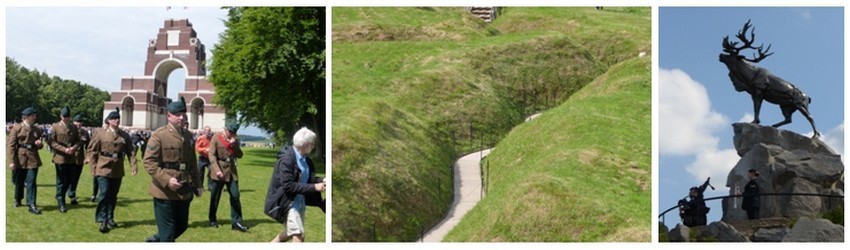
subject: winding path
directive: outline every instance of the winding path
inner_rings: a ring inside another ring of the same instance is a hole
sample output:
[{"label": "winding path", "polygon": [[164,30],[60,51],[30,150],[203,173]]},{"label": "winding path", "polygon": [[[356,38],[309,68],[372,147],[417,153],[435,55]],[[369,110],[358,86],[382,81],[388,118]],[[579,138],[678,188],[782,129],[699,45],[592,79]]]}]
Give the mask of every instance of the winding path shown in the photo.
[{"label": "winding path", "polygon": [[480,159],[490,153],[491,149],[485,149],[485,150],[472,153],[461,157],[454,165],[454,195],[452,205],[445,218],[438,224],[424,235],[419,241],[424,242],[440,242],[448,233],[453,228],[458,224],[465,214],[473,208],[481,198],[481,190],[482,186],[481,179]]},{"label": "winding path", "polygon": [[[465,214],[473,208],[480,200],[482,196],[482,190],[480,160],[491,152],[492,148],[471,153],[462,157],[457,160],[453,167],[454,183],[454,193],[453,202],[449,211],[444,219],[427,232],[417,241],[422,242],[441,242],[448,232],[458,224]],[[525,123],[540,117],[541,113],[536,113],[526,118]]]}]

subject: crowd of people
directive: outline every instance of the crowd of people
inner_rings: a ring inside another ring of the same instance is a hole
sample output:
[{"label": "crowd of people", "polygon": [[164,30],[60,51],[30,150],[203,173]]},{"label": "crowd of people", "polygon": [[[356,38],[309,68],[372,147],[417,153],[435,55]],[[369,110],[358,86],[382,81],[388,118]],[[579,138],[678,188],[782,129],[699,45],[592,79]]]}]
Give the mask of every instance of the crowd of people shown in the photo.
[{"label": "crowd of people", "polygon": [[[157,232],[147,238],[146,242],[174,242],[187,230],[191,202],[196,197],[201,197],[205,190],[210,191],[209,226],[218,228],[217,209],[222,193],[226,190],[229,196],[231,229],[247,233],[250,229],[243,221],[239,187],[238,162],[244,155],[241,149],[243,145],[236,134],[240,125],[234,120],[227,118],[223,132],[213,134],[209,126],[197,131],[188,130],[185,102],[181,96],[180,101],[168,104],[166,114],[167,124],[155,130],[128,130],[120,126],[120,112],[118,108],[107,115],[101,127],[82,127],[83,118],[79,115],[73,116],[70,107],[63,107],[60,112],[60,120],[52,124],[35,124],[37,113],[32,106],[21,111],[21,123],[7,123],[7,156],[14,186],[14,207],[26,206],[31,214],[38,215],[42,213],[36,200],[38,172],[42,164],[38,151],[46,146],[51,154],[56,172],[56,200],[60,213],[66,213],[71,207],[79,204],[77,188],[84,165],[89,165],[93,181],[93,191],[89,200],[97,203],[94,214],[100,233],[107,233],[119,227],[114,214],[126,168],[129,164],[129,175],[138,175],[137,154],[141,160],[142,169],[152,177],[147,193],[152,196]],[[320,197],[327,182],[316,177],[315,169],[309,155],[313,150],[316,138],[315,133],[303,127],[293,135],[293,145],[282,148],[272,174],[266,201],[266,214],[284,225],[282,230],[271,242],[304,242],[304,211],[306,206],[317,206],[325,211],[325,201]]]}]

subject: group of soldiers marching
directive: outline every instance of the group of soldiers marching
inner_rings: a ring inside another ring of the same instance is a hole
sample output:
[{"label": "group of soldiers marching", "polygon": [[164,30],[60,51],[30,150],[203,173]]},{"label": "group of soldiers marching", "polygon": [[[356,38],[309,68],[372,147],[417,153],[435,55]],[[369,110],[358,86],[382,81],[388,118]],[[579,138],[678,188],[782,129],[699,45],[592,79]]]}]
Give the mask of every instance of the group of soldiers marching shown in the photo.
[{"label": "group of soldiers marching", "polygon": [[[147,192],[153,197],[155,218],[158,232],[146,240],[150,242],[173,241],[187,229],[190,203],[195,196],[200,197],[203,192],[202,177],[195,157],[194,136],[186,127],[185,100],[181,97],[179,102],[171,102],[167,107],[167,125],[149,133],[133,133],[139,136],[132,136],[120,127],[120,112],[117,108],[106,116],[103,127],[94,129],[91,133],[82,128],[83,118],[79,115],[72,117],[70,107],[63,107],[60,112],[61,120],[51,125],[49,136],[43,128],[36,125],[37,111],[32,106],[21,111],[21,122],[13,125],[7,135],[7,154],[15,188],[14,207],[27,206],[30,213],[38,215],[42,213],[37,204],[37,182],[39,169],[42,165],[39,150],[47,146],[53,154],[52,160],[56,168],[56,199],[59,213],[66,213],[71,206],[79,204],[76,190],[84,164],[90,164],[97,196],[90,199],[97,202],[95,217],[100,232],[105,233],[119,226],[114,217],[117,199],[125,172],[125,161],[129,166],[130,174],[134,176],[138,174],[136,155],[137,149],[141,148],[144,169],[152,178]],[[233,229],[244,232],[249,229],[241,223],[241,206],[238,200],[238,187],[236,183],[236,159],[243,156],[235,133],[239,126],[235,121],[227,120],[226,132],[214,135],[225,139],[211,141],[210,153],[216,160],[211,173],[216,181],[212,190],[219,195],[223,186],[227,186],[230,191],[232,207],[239,214],[234,214]],[[218,197],[213,197],[217,206]]]}]

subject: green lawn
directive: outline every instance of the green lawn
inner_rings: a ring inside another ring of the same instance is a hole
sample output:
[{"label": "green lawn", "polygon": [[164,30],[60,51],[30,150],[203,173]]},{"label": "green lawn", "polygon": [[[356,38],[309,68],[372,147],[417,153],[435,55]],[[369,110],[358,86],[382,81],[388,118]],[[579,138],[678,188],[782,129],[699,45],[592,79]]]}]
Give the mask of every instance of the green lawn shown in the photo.
[{"label": "green lawn", "polygon": [[[152,197],[147,194],[150,177],[140,164],[138,176],[129,175],[129,164],[118,197],[118,206],[115,211],[115,220],[120,226],[105,234],[100,233],[94,219],[96,204],[87,200],[92,190],[92,179],[89,166],[85,166],[77,192],[82,200],[78,206],[69,206],[70,210],[64,214],[59,212],[55,198],[55,167],[50,160],[51,154],[44,148],[40,153],[44,165],[39,170],[38,180],[37,203],[42,211],[41,215],[31,215],[25,207],[13,208],[14,187],[9,180],[11,173],[7,166],[5,184],[6,242],[142,242],[156,232]],[[228,194],[223,191],[217,214],[220,228],[212,228],[208,226],[209,193],[206,189],[202,197],[194,199],[191,205],[189,228],[177,241],[182,242],[268,242],[278,233],[283,230],[283,226],[265,215],[262,211],[266,193],[278,149],[258,148],[244,148],[245,157],[239,161],[240,186],[244,225],[250,227],[249,232],[245,233],[231,230],[229,226],[230,214]],[[325,242],[325,230],[326,216],[318,208],[308,207],[305,220],[306,240],[313,242]],[[325,171],[322,161],[316,161],[319,175],[324,175]]]},{"label": "green lawn", "polygon": [[[351,8],[333,8],[332,134],[334,201],[332,241],[413,241],[444,216],[451,202],[452,179],[451,164],[460,155],[496,145],[529,114],[559,106],[582,88],[607,72],[612,66],[635,57],[641,52],[651,53],[650,8],[606,8],[603,12],[592,8],[541,8],[507,7],[493,23],[487,24],[458,7],[448,8],[412,7],[393,8],[383,7]],[[525,240],[521,236],[509,240]]]}]

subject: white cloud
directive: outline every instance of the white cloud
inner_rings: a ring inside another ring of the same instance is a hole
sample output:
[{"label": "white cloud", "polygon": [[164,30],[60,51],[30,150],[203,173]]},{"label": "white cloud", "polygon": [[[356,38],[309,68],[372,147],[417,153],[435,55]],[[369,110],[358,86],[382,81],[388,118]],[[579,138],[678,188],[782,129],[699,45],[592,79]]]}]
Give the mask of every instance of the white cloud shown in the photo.
[{"label": "white cloud", "polygon": [[[167,11],[162,7],[11,7],[6,9],[6,43],[8,56],[16,60],[20,65],[66,79],[76,80],[109,91],[119,90],[121,77],[138,76],[143,75],[148,41],[156,38],[157,33],[167,19],[183,19],[188,17],[208,52],[218,40],[218,35],[226,29],[222,22],[228,12],[217,7],[191,7],[187,9],[177,8]],[[168,96],[172,97],[184,88],[182,83],[168,85]]]},{"label": "white cloud", "polygon": [[660,104],[659,108],[660,114],[660,153],[674,155],[689,155],[716,149],[719,139],[711,133],[728,124],[728,119],[723,115],[711,109],[711,105],[704,86],[694,80],[684,71],[677,69],[659,69],[660,89]]},{"label": "white cloud", "polygon": [[712,185],[721,187],[725,186],[729,172],[737,163],[740,159],[735,149],[714,149],[698,153],[694,162],[686,166],[686,170],[693,175],[696,180],[700,183],[704,182],[710,176],[712,180]]},{"label": "white cloud", "polygon": [[753,121],[754,119],[753,113],[747,112],[736,122],[741,123],[749,123]]}]

